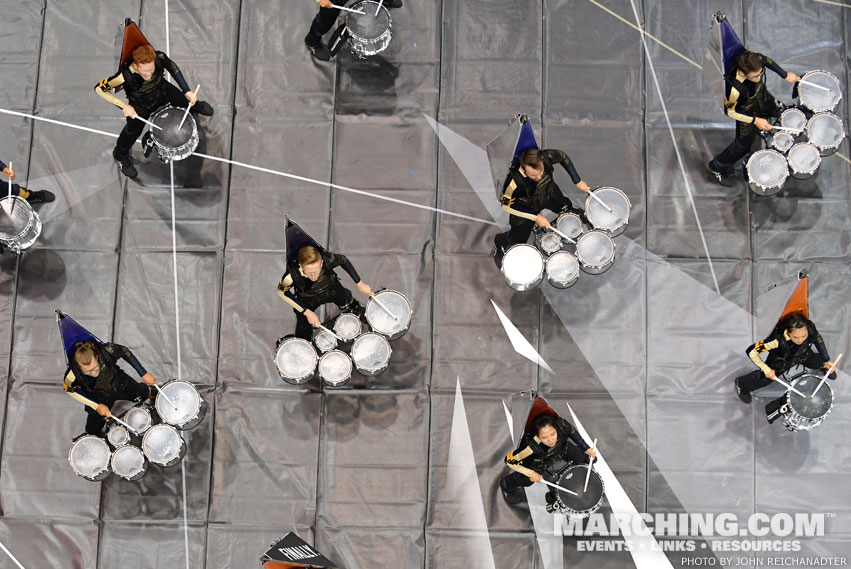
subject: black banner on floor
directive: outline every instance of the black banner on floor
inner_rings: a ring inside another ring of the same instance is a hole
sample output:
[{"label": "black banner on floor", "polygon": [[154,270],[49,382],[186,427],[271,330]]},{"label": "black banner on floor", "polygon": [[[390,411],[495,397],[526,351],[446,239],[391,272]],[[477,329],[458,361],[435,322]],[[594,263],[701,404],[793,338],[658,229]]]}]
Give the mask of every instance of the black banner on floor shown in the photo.
[{"label": "black banner on floor", "polygon": [[261,558],[264,569],[288,569],[293,568],[328,569],[340,569],[292,531],[291,532],[272,545],[269,550],[265,552]]}]

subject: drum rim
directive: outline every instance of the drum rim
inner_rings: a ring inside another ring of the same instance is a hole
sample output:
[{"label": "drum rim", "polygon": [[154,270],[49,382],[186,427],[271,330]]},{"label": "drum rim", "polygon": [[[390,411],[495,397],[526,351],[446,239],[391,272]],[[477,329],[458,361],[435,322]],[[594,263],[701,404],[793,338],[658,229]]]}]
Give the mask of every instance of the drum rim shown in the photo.
[{"label": "drum rim", "polygon": [[571,275],[571,279],[565,280],[560,279],[552,277],[559,282],[568,282],[574,277],[578,276],[580,269],[579,262],[576,256],[568,251],[561,250],[555,253],[548,258],[546,263],[547,267],[547,274],[550,278],[552,275],[549,270],[549,265],[551,260],[559,258],[559,256],[566,256],[572,259],[575,266],[575,271]]},{"label": "drum rim", "polygon": [[[197,397],[197,404],[195,412],[184,421],[180,422],[175,422],[179,425],[185,424],[193,420],[200,410],[203,404],[203,399],[198,389],[190,381],[175,378],[165,383],[161,388],[164,393],[169,386],[175,383],[185,384],[191,387],[191,392]],[[154,407],[160,417],[165,423],[172,424],[166,418],[164,413],[160,410],[159,405],[161,393],[158,392],[154,402]],[[168,405],[167,401],[163,397],[164,405]]]},{"label": "drum rim", "polygon": [[[794,143],[787,153],[787,164],[790,170],[792,170],[798,173],[808,173],[815,172],[819,167],[821,159],[820,151],[816,145],[808,141]],[[793,164],[791,161],[793,151],[798,147],[807,148],[811,148],[813,152],[815,152],[816,159],[815,166],[810,170],[803,170],[793,169]]]},{"label": "drum rim", "polygon": [[[805,129],[808,140],[811,143],[819,149],[831,149],[838,148],[846,136],[847,135],[843,121],[835,114],[829,111],[822,111],[814,114],[807,121]],[[815,142],[813,140],[810,134],[810,126],[814,120],[824,116],[832,117],[835,123],[839,124],[840,128],[840,135],[835,143],[828,146],[821,146]]]},{"label": "drum rim", "polygon": [[[385,366],[388,365],[392,356],[392,348],[388,339],[382,334],[374,332],[365,332],[359,336],[353,341],[350,358],[355,368],[361,368],[370,371],[381,369]],[[382,364],[376,367],[368,367],[359,364],[354,354],[356,346],[361,339],[368,336],[373,336],[381,339],[387,348],[387,358]]]},{"label": "drum rim", "polygon": [[[363,324],[358,315],[351,312],[342,312],[337,317],[334,323],[334,332],[338,334],[343,340],[343,342],[349,342],[353,341],[363,333]],[[351,319],[358,323],[358,331],[356,335],[350,338],[343,336],[343,333],[337,329],[337,324],[341,319],[345,321]]]},{"label": "drum rim", "polygon": [[[186,121],[191,121],[192,127],[190,135],[186,141],[176,146],[168,146],[162,141],[157,139],[157,129],[150,128],[151,136],[151,140],[160,148],[165,150],[176,151],[192,145],[193,138],[198,138],[198,131],[197,122],[191,112],[186,115]],[[169,102],[167,104],[154,111],[150,116],[148,120],[156,125],[156,119],[162,114],[170,110],[174,110],[185,111],[185,108],[172,106]]]},{"label": "drum rim", "polygon": [[[565,212],[560,214],[556,219],[554,224],[561,232],[574,239],[578,238],[582,233],[583,223],[581,218],[577,214],[570,212]],[[572,234],[562,230],[560,226],[559,221],[563,218],[567,218],[576,219],[578,222],[577,230]]]},{"label": "drum rim", "polygon": [[821,109],[817,111],[805,103],[805,97],[802,96],[804,92],[805,84],[801,84],[799,88],[798,98],[802,105],[803,105],[817,113],[825,112],[829,112],[837,106],[844,96],[842,89],[842,85],[836,75],[829,71],[820,69],[816,69],[808,72],[801,76],[801,80],[806,80],[806,78],[815,74],[820,74],[829,76],[838,88],[839,96],[830,108],[825,109]]},{"label": "drum rim", "polygon": [[628,224],[631,213],[631,202],[625,192],[616,187],[606,186],[602,186],[592,190],[589,194],[603,191],[613,191],[620,195],[623,199],[626,205],[626,216],[620,220],[620,222],[613,225],[605,225],[596,223],[592,218],[596,208],[592,209],[590,204],[594,203],[600,204],[590,194],[586,199],[586,216],[591,224],[595,229],[606,230],[615,230],[627,224]]},{"label": "drum rim", "polygon": [[[69,450],[68,459],[69,463],[74,471],[81,477],[86,478],[100,475],[111,468],[111,457],[113,453],[109,448],[109,444],[101,437],[96,435],[86,434],[73,442]],[[77,467],[73,460],[73,451],[81,441],[86,440],[87,439],[96,439],[102,442],[105,446],[106,452],[109,457],[103,469],[96,473],[90,474],[81,472]]]},{"label": "drum rim", "polygon": [[540,237],[539,242],[540,246],[546,251],[544,247],[544,240],[547,239],[551,240],[555,239],[558,246],[556,249],[549,253],[551,255],[557,252],[561,249],[563,242],[561,237],[554,232],[550,231],[545,231]]},{"label": "drum rim", "polygon": [[[503,256],[503,261],[500,269],[505,278],[511,282],[520,285],[524,285],[531,284],[543,276],[545,268],[545,261],[540,251],[535,246],[525,243],[517,243],[508,248]],[[511,251],[520,248],[527,248],[532,251],[534,251],[541,263],[541,268],[536,278],[533,278],[523,282],[517,282],[505,272],[505,265],[506,267],[505,259],[510,255]]]},{"label": "drum rim", "polygon": [[[351,37],[357,41],[351,43],[351,47],[354,51],[358,47],[362,47],[365,45],[380,47],[377,51],[363,52],[364,55],[374,55],[386,49],[390,39],[392,26],[392,16],[387,6],[382,4],[380,11],[387,17],[387,29],[382,34],[375,38],[365,38],[356,34],[347,26],[348,31]],[[356,6],[363,4],[370,3],[377,6],[379,2],[372,0],[358,0],[351,4],[350,8],[357,9]],[[346,13],[346,23],[348,24],[349,18],[351,17],[350,13]],[[385,39],[387,39],[387,45],[381,46]]]},{"label": "drum rim", "polygon": [[[580,513],[593,512],[600,506],[605,495],[605,482],[600,474],[592,466],[591,472],[600,482],[600,487],[601,493],[599,498],[595,504],[590,508],[582,510],[578,510],[569,506],[562,497],[562,492],[558,490],[558,496],[563,505],[572,512]],[[562,472],[562,473],[559,477],[559,486],[563,477],[569,472],[576,470],[587,470],[588,466],[587,464],[574,464]],[[582,478],[584,479],[584,472]]]},{"label": "drum rim", "polygon": [[[22,206],[28,213],[27,221],[19,232],[13,236],[5,237],[0,237],[3,242],[11,243],[24,236],[30,231],[33,226],[41,223],[40,217],[31,204],[24,199],[17,195],[11,196],[5,193],[0,198],[0,202],[11,199],[13,203],[12,207],[16,209]],[[40,228],[33,241],[40,235]],[[21,247],[22,250],[27,247]]]},{"label": "drum rim", "polygon": [[142,439],[142,447],[143,454],[155,463],[167,463],[180,455],[179,449],[178,452],[167,460],[153,459],[146,450],[148,437],[155,429],[170,429],[175,433],[179,440],[184,442],[178,447],[185,445],[185,441],[181,435],[178,429],[171,425],[166,423],[161,423],[151,427],[145,434]]},{"label": "drum rim", "polygon": [[[128,429],[122,425],[113,425],[107,432],[106,438],[107,442],[115,446],[126,446],[130,440],[130,434]],[[123,432],[125,437],[124,442],[119,442],[117,443],[111,440],[110,435],[114,432]]]},{"label": "drum rim", "polygon": [[136,413],[141,412],[145,413],[148,419],[147,422],[147,426],[142,430],[137,430],[131,426],[131,430],[137,434],[143,433],[150,429],[153,425],[153,416],[150,411],[150,409],[147,409],[141,406],[135,406],[128,409],[124,414],[123,419],[130,426],[129,417],[130,413]]},{"label": "drum rim", "polygon": [[[289,378],[295,381],[299,381],[306,377],[310,377],[315,372],[318,361],[318,356],[312,343],[302,338],[294,337],[290,337],[282,341],[275,352],[274,361],[276,368],[281,376]],[[314,362],[312,367],[312,371],[305,375],[297,378],[286,374],[281,368],[279,361],[279,356],[285,345],[291,342],[295,342],[296,341],[306,343],[310,348],[314,356]]]},{"label": "drum rim", "polygon": [[[787,392],[787,402],[791,411],[797,415],[812,422],[824,418],[831,410],[833,406],[835,397],[831,387],[826,381],[821,389],[827,388],[829,396],[828,400],[829,404],[826,409],[822,414],[815,417],[811,417],[803,414],[800,410],[795,407],[794,401],[800,400],[801,396],[791,390]],[[817,385],[823,378],[814,374],[805,374],[793,383],[793,387],[797,386],[804,378],[812,378]]]},{"label": "drum rim", "polygon": [[[408,297],[399,291],[392,289],[385,289],[374,293],[374,297],[380,297],[382,294],[387,293],[401,297],[407,307],[407,317],[405,323],[398,330],[386,331],[381,330],[369,319],[369,307],[375,302],[372,297],[367,303],[365,311],[365,317],[374,331],[377,331],[383,334],[395,334],[403,330],[407,330],[409,328],[413,314],[413,307]],[[383,311],[379,306],[377,309]]]},{"label": "drum rim", "polygon": [[[354,370],[354,363],[352,357],[344,351],[335,349],[336,350],[331,350],[323,354],[320,358],[317,369],[322,380],[332,385],[340,383],[351,377],[351,375]],[[349,365],[348,373],[341,379],[329,380],[326,376],[322,374],[322,361],[332,354],[337,358],[336,354],[342,354]]]},{"label": "drum rim", "polygon": [[[138,447],[134,445],[123,445],[114,451],[110,459],[110,466],[115,474],[120,477],[131,477],[136,475],[140,472],[144,470],[147,458],[144,452]],[[142,458],[142,462],[138,470],[129,474],[119,472],[116,468],[114,463],[116,457],[120,451],[126,454],[127,450],[124,449],[131,449],[139,453]]]},{"label": "drum rim", "polygon": [[[607,233],[601,230],[595,230],[584,233],[577,241],[576,248],[576,258],[579,263],[587,267],[604,267],[614,259],[615,251],[615,246],[614,239]],[[611,243],[611,253],[604,263],[600,264],[594,264],[583,261],[580,252],[580,245],[583,239],[594,234],[598,234],[606,237],[609,243]]]},{"label": "drum rim", "polygon": [[[761,188],[766,189],[781,187],[789,177],[789,166],[786,157],[778,150],[771,148],[763,148],[752,153],[745,166],[745,169],[748,175],[748,183],[753,184]],[[777,183],[767,186],[759,182],[752,179],[751,168],[751,163],[757,155],[762,155],[778,156],[785,165],[785,177]]]}]

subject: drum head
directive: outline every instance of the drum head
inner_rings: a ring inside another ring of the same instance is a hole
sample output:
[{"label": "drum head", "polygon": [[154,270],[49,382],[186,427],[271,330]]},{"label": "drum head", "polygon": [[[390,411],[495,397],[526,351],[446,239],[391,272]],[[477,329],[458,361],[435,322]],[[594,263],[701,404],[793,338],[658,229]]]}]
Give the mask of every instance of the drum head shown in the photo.
[{"label": "drum head", "polygon": [[785,109],[781,114],[780,121],[781,126],[788,128],[799,130],[805,130],[807,119],[803,111],[795,108]]},{"label": "drum head", "polygon": [[376,294],[376,298],[397,318],[395,319],[377,302],[370,299],[366,308],[366,318],[373,330],[386,335],[391,336],[408,328],[412,315],[412,310],[406,297],[397,291],[384,290]]},{"label": "drum head", "polygon": [[93,477],[101,473],[108,467],[110,459],[111,452],[105,440],[100,437],[92,435],[85,435],[73,443],[69,455],[69,461],[72,467],[80,476],[87,477]]},{"label": "drum head", "polygon": [[825,415],[831,409],[833,402],[833,397],[832,390],[826,382],[815,395],[811,397],[822,378],[815,375],[807,374],[798,379],[794,384],[795,388],[805,394],[805,398],[793,391],[789,392],[789,404],[797,413],[806,418],[816,419]]},{"label": "drum head", "polygon": [[810,142],[821,149],[828,149],[837,147],[844,136],[844,128],[839,118],[835,115],[831,113],[821,113],[813,116],[809,121],[807,125],[807,135]]},{"label": "drum head", "polygon": [[169,148],[177,148],[189,142],[193,135],[197,130],[194,117],[189,113],[180,129],[177,128],[183,117],[184,109],[167,106],[158,110],[148,119],[162,129],[151,129],[153,139],[162,146]]},{"label": "drum head", "polygon": [[34,213],[32,206],[25,200],[17,196],[10,197],[6,195],[0,201],[0,239],[11,240],[25,233],[28,227],[33,223]]},{"label": "drum head", "polygon": [[120,425],[115,425],[108,430],[107,439],[114,447],[119,447],[128,444],[130,441],[130,435],[126,428]]},{"label": "drum head", "polygon": [[373,40],[377,39],[387,32],[391,25],[391,17],[388,9],[383,4],[376,17],[376,11],[379,3],[370,0],[366,0],[349,6],[354,10],[362,10],[365,14],[357,14],[346,11],[346,21],[349,31],[358,38],[365,40]]},{"label": "drum head", "polygon": [[[815,112],[830,111],[837,105],[842,96],[841,87],[838,80],[833,74],[825,71],[811,71],[802,77],[803,80],[798,86],[799,97],[802,104]],[[817,87],[803,82],[804,81],[815,84],[827,89],[820,89]]]},{"label": "drum head", "polygon": [[283,341],[278,349],[276,356],[276,362],[278,369],[282,376],[296,380],[310,376],[316,368],[318,357],[315,350],[311,344],[305,340],[300,338],[289,338]]},{"label": "drum head", "polygon": [[180,454],[184,443],[181,436],[174,427],[164,424],[160,424],[150,428],[143,438],[142,446],[145,454],[151,461],[160,464],[165,464],[177,458]]},{"label": "drum head", "polygon": [[[201,406],[201,397],[193,385],[185,381],[179,380],[174,380],[161,387],[162,392],[157,395],[155,404],[157,412],[165,423],[173,425],[181,425],[193,419],[197,414]],[[162,394],[164,393],[168,401]]]},{"label": "drum head", "polygon": [[520,285],[525,285],[533,283],[540,278],[544,269],[544,261],[539,251],[535,248],[527,244],[519,244],[511,247],[505,254],[503,260],[502,271],[506,278],[513,283]]},{"label": "drum head", "polygon": [[789,151],[787,158],[790,167],[794,172],[801,173],[809,173],[814,172],[818,167],[821,161],[819,150],[813,144],[807,143],[797,143]]},{"label": "drum head", "polygon": [[578,241],[576,250],[578,259],[583,264],[596,267],[605,265],[613,258],[614,252],[614,244],[611,238],[606,234],[600,231],[592,231],[583,235]]},{"label": "drum head", "polygon": [[792,146],[794,143],[794,137],[790,133],[781,131],[775,134],[772,139],[772,147],[779,151],[783,153],[787,152]]},{"label": "drum head", "polygon": [[319,373],[323,380],[330,384],[335,385],[346,381],[351,375],[353,366],[351,358],[344,352],[337,350],[327,352],[319,359]]},{"label": "drum head", "polygon": [[361,321],[357,315],[350,313],[344,313],[339,315],[334,325],[334,332],[345,341],[350,341],[357,337],[361,333],[362,327]]},{"label": "drum head", "polygon": [[539,244],[542,251],[549,255],[556,252],[562,248],[562,239],[556,234],[552,232],[546,232],[540,237]]},{"label": "drum head", "polygon": [[604,491],[603,481],[597,472],[592,468],[589,479],[587,490],[584,490],[587,471],[587,465],[574,465],[562,474],[559,480],[558,485],[577,494],[577,496],[557,489],[558,496],[561,502],[574,511],[583,512],[595,509],[602,499]]},{"label": "drum head", "polygon": [[752,154],[747,163],[746,167],[750,182],[758,185],[763,188],[773,188],[782,185],[788,176],[788,172],[786,158],[777,151],[768,149],[762,149]]},{"label": "drum head", "polygon": [[375,333],[366,333],[357,338],[352,346],[351,353],[352,359],[356,362],[358,367],[365,370],[377,370],[383,368],[389,361],[391,350],[388,340],[382,335]]},{"label": "drum head", "polygon": [[324,353],[336,348],[337,344],[337,340],[331,332],[322,330],[318,333],[314,339],[314,342],[319,350]]},{"label": "drum head", "polygon": [[621,226],[628,221],[630,209],[630,203],[626,195],[616,188],[602,187],[593,191],[594,195],[606,204],[612,211],[608,211],[598,200],[589,195],[586,201],[586,216],[595,228],[606,230],[614,230]]},{"label": "drum head", "polygon": [[118,475],[124,477],[131,477],[139,473],[145,467],[145,457],[141,450],[137,447],[128,445],[120,448],[115,451],[112,456],[111,464],[113,472]]},{"label": "drum head", "polygon": [[582,221],[578,215],[571,213],[566,213],[559,216],[556,221],[556,228],[562,233],[575,240],[582,232]]},{"label": "drum head", "polygon": [[128,424],[133,431],[138,434],[142,434],[150,428],[152,423],[152,419],[149,410],[139,407],[135,407],[129,410],[128,410],[124,417],[124,422]]},{"label": "drum head", "polygon": [[564,251],[553,254],[548,260],[546,267],[548,276],[552,279],[561,282],[568,282],[577,276],[579,271],[579,266],[575,257],[568,252]]}]

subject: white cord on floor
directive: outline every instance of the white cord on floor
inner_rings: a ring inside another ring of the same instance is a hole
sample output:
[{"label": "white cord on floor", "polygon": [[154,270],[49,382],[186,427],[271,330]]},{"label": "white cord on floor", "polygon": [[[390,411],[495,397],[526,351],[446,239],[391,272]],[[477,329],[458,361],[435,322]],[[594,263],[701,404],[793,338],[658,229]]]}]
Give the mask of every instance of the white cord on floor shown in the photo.
[{"label": "white cord on floor", "polygon": [[0,543],[0,547],[12,560],[20,569],[25,569],[17,559],[12,554],[5,546],[1,541]]}]

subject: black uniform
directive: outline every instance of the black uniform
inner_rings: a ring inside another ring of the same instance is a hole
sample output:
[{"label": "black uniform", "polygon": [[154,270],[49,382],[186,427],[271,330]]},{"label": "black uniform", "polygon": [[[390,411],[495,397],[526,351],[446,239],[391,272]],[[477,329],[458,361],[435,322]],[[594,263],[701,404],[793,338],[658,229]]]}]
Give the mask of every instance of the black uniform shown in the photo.
[{"label": "black uniform", "polygon": [[96,412],[99,403],[111,408],[118,400],[141,401],[151,396],[152,392],[147,384],[135,381],[117,365],[116,360],[120,358],[129,363],[141,377],[148,373],[127,347],[113,343],[106,343],[99,347],[95,346],[95,353],[100,366],[98,377],[93,377],[83,374],[74,361],[67,371],[63,383],[65,391],[77,400],[85,404],[88,417],[86,425],[86,433],[94,435],[100,435],[107,419]]},{"label": "black uniform", "polygon": [[[322,45],[322,38],[333,26],[341,10],[334,8],[320,8],[312,23],[311,27],[304,41],[309,46],[315,49],[320,49]],[[386,0],[383,5],[388,8],[394,8],[401,7],[402,3],[401,0]],[[348,0],[331,0],[335,6],[345,6]]]}]

